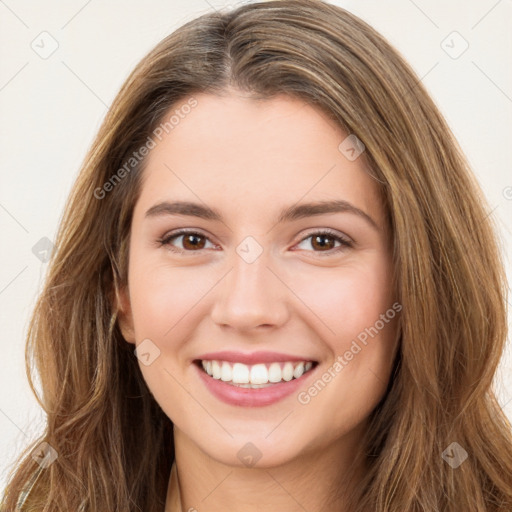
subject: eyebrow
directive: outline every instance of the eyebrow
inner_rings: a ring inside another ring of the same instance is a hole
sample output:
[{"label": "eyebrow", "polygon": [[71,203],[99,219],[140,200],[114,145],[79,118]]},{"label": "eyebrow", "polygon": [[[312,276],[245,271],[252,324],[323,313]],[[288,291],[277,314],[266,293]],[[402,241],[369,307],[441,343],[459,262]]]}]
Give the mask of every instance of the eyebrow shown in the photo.
[{"label": "eyebrow", "polygon": [[[363,219],[375,229],[380,232],[378,225],[367,213],[348,202],[344,200],[330,200],[309,203],[305,203],[298,205],[293,205],[282,210],[276,222],[277,224],[314,216],[325,214],[340,213],[351,213],[356,215]],[[179,215],[192,216],[208,220],[213,220],[223,222],[222,215],[216,210],[202,204],[186,201],[175,201],[171,202],[165,201],[154,205],[146,211],[145,218],[151,218],[166,215]]]}]

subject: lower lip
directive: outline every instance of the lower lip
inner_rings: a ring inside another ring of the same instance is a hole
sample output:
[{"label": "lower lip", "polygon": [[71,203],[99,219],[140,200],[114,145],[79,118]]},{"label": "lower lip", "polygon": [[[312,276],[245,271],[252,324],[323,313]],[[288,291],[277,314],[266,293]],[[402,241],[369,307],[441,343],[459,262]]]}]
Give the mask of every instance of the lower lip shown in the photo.
[{"label": "lower lip", "polygon": [[227,383],[219,379],[215,379],[194,364],[201,378],[211,393],[220,400],[231,405],[250,407],[259,407],[273,404],[296,392],[303,384],[310,374],[314,372],[314,368],[310,370],[298,379],[293,379],[287,382],[277,383],[264,388],[248,388],[235,386]]}]

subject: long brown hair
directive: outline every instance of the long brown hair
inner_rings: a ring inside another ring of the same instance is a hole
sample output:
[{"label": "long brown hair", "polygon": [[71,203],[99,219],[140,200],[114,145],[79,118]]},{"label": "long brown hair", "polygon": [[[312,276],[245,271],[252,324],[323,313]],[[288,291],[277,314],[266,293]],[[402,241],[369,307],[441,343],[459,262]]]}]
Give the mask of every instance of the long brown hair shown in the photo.
[{"label": "long brown hair", "polygon": [[[3,510],[11,512],[24,500],[23,511],[163,511],[170,469],[174,458],[172,423],[149,393],[130,345],[124,341],[116,321],[116,290],[126,283],[131,214],[139,193],[145,158],[126,166],[133,154],[153,137],[165,114],[199,92],[218,94],[232,87],[264,99],[282,93],[304,100],[328,113],[347,133],[356,135],[364,144],[368,164],[379,185],[392,228],[398,298],[403,307],[400,323],[402,336],[394,375],[386,395],[373,413],[363,450],[370,466],[352,509],[357,512],[466,511],[478,512],[512,510],[512,428],[497,402],[491,385],[506,342],[506,280],[490,211],[450,130],[414,72],[380,34],[349,12],[318,0],[285,0],[246,4],[231,12],[206,14],[190,22],[163,40],[138,64],[118,93],[86,158],[65,209],[44,286],[31,320],[27,341],[27,370],[33,393],[32,365],[40,376],[42,394],[38,399],[48,418],[44,434],[21,455],[6,487]],[[43,440],[56,451],[57,458],[42,470],[30,454]],[[459,458],[458,467],[449,460]]]}]

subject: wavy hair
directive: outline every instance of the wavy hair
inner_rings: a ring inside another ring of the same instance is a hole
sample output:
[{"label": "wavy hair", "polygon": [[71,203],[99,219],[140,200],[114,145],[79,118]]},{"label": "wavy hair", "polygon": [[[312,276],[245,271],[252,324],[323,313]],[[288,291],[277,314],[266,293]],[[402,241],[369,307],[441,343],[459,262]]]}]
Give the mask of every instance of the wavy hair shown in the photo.
[{"label": "wavy hair", "polygon": [[[139,148],[145,144],[169,110],[197,93],[221,94],[233,87],[263,100],[282,93],[305,101],[329,114],[345,132],[356,135],[365,145],[365,159],[382,195],[392,230],[393,254],[399,301],[403,307],[400,321],[401,337],[395,371],[384,398],[372,413],[370,426],[361,449],[370,466],[350,510],[385,512],[482,512],[512,510],[512,428],[494,396],[493,379],[506,344],[506,280],[496,229],[487,213],[489,208],[454,136],[413,70],[379,33],[353,14],[320,0],[282,0],[247,4],[229,12],[208,13],[190,21],[160,42],[136,67],[119,91],[86,157],[67,202],[43,286],[27,333],[26,364],[29,382],[46,416],[45,432],[21,454],[9,476],[2,511],[163,512],[174,449],[171,422],[153,398],[141,374],[132,346],[123,339],[117,322],[116,293],[126,281],[131,215],[139,193],[146,158],[139,160],[107,193],[98,194]],[[52,447],[59,456],[44,468],[30,454],[43,441]],[[456,469],[441,456],[455,441],[466,451],[468,458]],[[34,388],[32,371],[40,376],[41,396]]]}]

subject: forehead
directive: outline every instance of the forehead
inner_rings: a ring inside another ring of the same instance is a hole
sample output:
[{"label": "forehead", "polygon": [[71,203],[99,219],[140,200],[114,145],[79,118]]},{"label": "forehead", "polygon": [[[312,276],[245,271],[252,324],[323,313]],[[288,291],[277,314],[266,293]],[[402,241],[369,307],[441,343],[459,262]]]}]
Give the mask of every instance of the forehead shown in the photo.
[{"label": "forehead", "polygon": [[[194,95],[197,105],[183,114],[167,133],[163,134],[149,154],[143,174],[142,188],[136,211],[149,207],[155,202],[173,199],[200,201],[221,208],[238,210],[238,217],[264,211],[275,205],[276,209],[303,200],[346,199],[378,217],[378,194],[374,180],[365,172],[366,163],[363,155],[351,162],[338,147],[348,135],[322,111],[301,100],[284,95],[264,100],[254,100],[240,93],[231,93],[222,97],[205,94]],[[186,103],[185,99],[173,107],[164,120]]]}]

